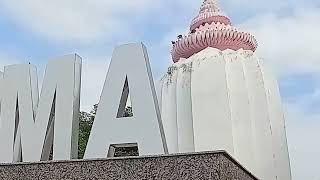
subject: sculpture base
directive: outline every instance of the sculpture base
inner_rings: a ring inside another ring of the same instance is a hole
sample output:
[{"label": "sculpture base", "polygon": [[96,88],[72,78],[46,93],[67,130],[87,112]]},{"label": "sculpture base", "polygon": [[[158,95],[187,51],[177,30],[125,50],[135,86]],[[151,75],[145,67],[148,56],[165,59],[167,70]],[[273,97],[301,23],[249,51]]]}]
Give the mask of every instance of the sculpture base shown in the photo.
[{"label": "sculpture base", "polygon": [[4,164],[0,164],[0,179],[12,180],[45,179],[101,179],[116,180],[125,179],[127,180],[136,179],[191,179],[195,180],[200,179],[226,180],[230,179],[247,180],[254,180],[258,179],[255,177],[224,151],[218,151],[214,152],[207,152],[180,154],[152,156],[131,157],[111,158],[105,159],[85,160],[57,161],[30,163]]}]

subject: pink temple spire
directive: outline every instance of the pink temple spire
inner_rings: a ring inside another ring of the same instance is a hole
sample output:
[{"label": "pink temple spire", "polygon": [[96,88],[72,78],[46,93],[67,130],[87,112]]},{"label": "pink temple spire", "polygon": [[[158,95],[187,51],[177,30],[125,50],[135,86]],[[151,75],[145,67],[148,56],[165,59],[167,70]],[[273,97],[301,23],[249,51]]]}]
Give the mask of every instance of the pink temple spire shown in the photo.
[{"label": "pink temple spire", "polygon": [[218,6],[217,0],[204,0],[203,4],[201,5],[199,13],[192,21],[190,27],[190,32],[187,36],[183,37],[179,37],[178,40],[173,43],[172,56],[174,62],[180,61],[180,58],[188,58],[194,54],[199,52],[208,47],[216,48],[222,50],[228,49],[237,50],[242,49],[255,51],[257,47],[257,41],[250,33],[242,32],[233,27],[229,18]]},{"label": "pink temple spire", "polygon": [[212,22],[219,23],[217,22],[223,23],[227,25],[231,25],[230,19],[229,19],[223,11],[219,8],[218,3],[216,0],[205,0],[202,5],[199,13],[193,20],[191,24],[190,31],[194,30],[200,26],[201,25],[205,23],[211,24]]}]

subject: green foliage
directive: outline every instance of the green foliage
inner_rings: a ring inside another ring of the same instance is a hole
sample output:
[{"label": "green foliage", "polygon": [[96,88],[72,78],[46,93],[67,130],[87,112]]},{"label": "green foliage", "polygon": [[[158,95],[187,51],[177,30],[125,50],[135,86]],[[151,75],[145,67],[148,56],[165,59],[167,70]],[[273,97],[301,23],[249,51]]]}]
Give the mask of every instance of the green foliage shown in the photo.
[{"label": "green foliage", "polygon": [[124,112],[123,117],[132,117],[133,116],[132,107],[126,107],[125,111]]},{"label": "green foliage", "polygon": [[79,132],[78,149],[78,158],[81,159],[83,158],[85,150],[88,140],[93,123],[94,117],[94,115],[86,112],[80,112],[79,128]]}]

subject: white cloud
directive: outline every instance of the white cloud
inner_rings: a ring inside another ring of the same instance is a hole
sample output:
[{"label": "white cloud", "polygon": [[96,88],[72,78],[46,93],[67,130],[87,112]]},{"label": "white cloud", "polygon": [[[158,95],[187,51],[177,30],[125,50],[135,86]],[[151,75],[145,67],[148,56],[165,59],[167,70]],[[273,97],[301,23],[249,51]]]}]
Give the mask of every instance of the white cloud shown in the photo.
[{"label": "white cloud", "polygon": [[128,21],[130,17],[133,18],[143,9],[151,3],[150,1],[146,0],[115,1],[107,0],[56,0],[52,1],[34,0],[4,0],[0,2],[0,6],[3,14],[7,14],[7,17],[11,17],[17,24],[21,25],[32,32],[39,34],[54,41],[76,40],[77,41],[92,41],[102,37],[112,37],[113,33],[124,30],[127,30],[127,21],[123,21],[123,17],[126,17]]},{"label": "white cloud", "polygon": [[304,1],[298,0],[281,0],[283,1],[275,0],[267,0],[269,1],[263,0],[231,0],[223,1],[225,0],[220,0],[221,4],[223,4],[225,8],[231,11],[235,11],[245,13],[249,11],[249,12],[253,12],[256,14],[262,14],[268,12],[275,12],[282,13],[291,9],[295,9],[301,7],[313,7],[316,5],[320,5],[320,2],[316,0],[302,0]]},{"label": "white cloud", "polygon": [[320,35],[318,34],[320,31],[320,23],[316,23],[320,20],[320,9],[297,9],[292,15],[283,17],[279,16],[276,14],[268,14],[252,18],[240,26],[250,30],[256,37],[259,43],[259,46],[257,51],[258,55],[264,57],[266,62],[271,64],[278,74],[283,75],[287,75],[293,73],[314,73],[320,71],[320,53],[319,49]]},{"label": "white cloud", "polygon": [[302,107],[298,104],[289,104],[285,105],[287,113],[286,115],[287,121],[287,132],[291,163],[292,175],[295,180],[307,179],[312,180],[320,180],[319,164],[320,158],[319,154],[320,150],[320,146],[319,142],[317,138],[320,137],[320,130],[319,132],[320,124],[320,113],[314,114],[307,113],[302,111]]},{"label": "white cloud", "polygon": [[179,22],[179,19],[186,17],[186,12],[191,13],[192,9],[197,10],[201,2],[190,0],[189,1],[179,0],[171,1],[173,0],[122,0],[118,1],[110,0],[56,0],[52,1],[32,0],[2,0],[0,3],[0,14],[11,19],[14,23],[28,31],[45,38],[52,42],[93,43],[98,41],[111,39],[115,36],[124,36],[129,37],[135,30],[134,26],[141,26],[141,20],[146,20],[156,22],[159,24],[170,24]]},{"label": "white cloud", "polygon": [[98,103],[99,102],[105,79],[108,69],[109,63],[111,59],[112,58],[104,57],[96,57],[89,55],[87,56],[82,56],[82,78],[81,99],[81,110],[87,111],[88,112],[92,109],[93,105]]},{"label": "white cloud", "polygon": [[15,64],[21,63],[21,59],[20,61],[18,57],[17,57],[4,52],[0,52],[0,71],[3,72],[4,65],[5,66]]}]

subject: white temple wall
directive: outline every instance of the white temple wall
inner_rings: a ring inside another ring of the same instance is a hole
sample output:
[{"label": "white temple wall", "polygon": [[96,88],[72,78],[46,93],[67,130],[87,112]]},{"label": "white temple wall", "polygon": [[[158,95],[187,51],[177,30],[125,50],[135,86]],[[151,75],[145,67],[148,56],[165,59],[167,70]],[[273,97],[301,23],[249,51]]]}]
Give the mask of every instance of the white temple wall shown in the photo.
[{"label": "white temple wall", "polygon": [[245,59],[237,53],[233,51],[225,51],[225,53],[229,55],[225,56],[226,66],[226,70],[230,103],[231,114],[232,122],[233,135],[234,153],[235,158],[239,160],[242,164],[252,172],[256,166],[255,163],[255,159],[253,155],[253,143],[251,122],[250,113],[250,107],[248,93],[248,89],[246,85],[246,80],[244,75],[244,71],[243,67],[242,62]]},{"label": "white temple wall", "polygon": [[162,79],[163,83],[162,94],[162,113],[164,128],[168,141],[178,149],[178,152],[183,152],[225,150],[235,158],[246,168],[252,172],[259,178],[271,180],[276,179],[290,179],[290,168],[285,129],[284,117],[282,112],[280,96],[277,83],[275,79],[270,72],[268,72],[257,58],[253,56],[252,52],[242,50],[234,51],[230,50],[222,51],[212,48],[208,48],[187,59],[182,59],[173,65],[173,71]]},{"label": "white temple wall", "polygon": [[177,113],[176,92],[176,84],[178,72],[177,71],[177,67],[173,65],[168,71],[167,77],[164,79],[162,93],[162,99],[161,116],[163,125],[169,153],[175,153],[179,152],[178,147],[178,142],[177,121]]},{"label": "white temple wall", "polygon": [[183,64],[179,66],[178,73],[176,90],[177,106],[177,116],[178,138],[178,144],[179,152],[195,152],[194,141],[193,118],[192,112],[191,89],[191,78],[192,64],[193,63],[189,62],[187,63],[183,63]]},{"label": "white temple wall", "polygon": [[270,118],[268,108],[267,98],[265,92],[265,85],[263,80],[263,76],[261,72],[260,66],[255,58],[244,59],[243,63],[245,71],[245,77],[246,77],[249,96],[249,100],[251,113],[251,117],[252,121],[254,153],[257,165],[256,171],[254,172],[259,178],[264,179],[268,179],[272,180],[275,179],[274,166],[274,161],[272,145],[271,129],[270,122]]},{"label": "white temple wall", "polygon": [[270,115],[270,120],[272,131],[273,150],[275,157],[275,168],[278,179],[283,180],[291,180],[291,174],[289,156],[287,142],[284,117],[283,110],[281,102],[281,98],[277,81],[273,75],[268,67],[261,61],[259,63],[262,71],[265,84],[265,88],[267,96],[269,113]]},{"label": "white temple wall", "polygon": [[[232,124],[230,113],[229,102],[229,98],[227,86],[225,67],[225,62],[219,50],[209,48],[194,56],[193,66],[193,70],[191,78],[191,86],[192,106],[194,130],[195,151],[200,151],[223,150],[227,151],[229,154],[234,155]],[[207,51],[211,54],[206,55]]]}]

